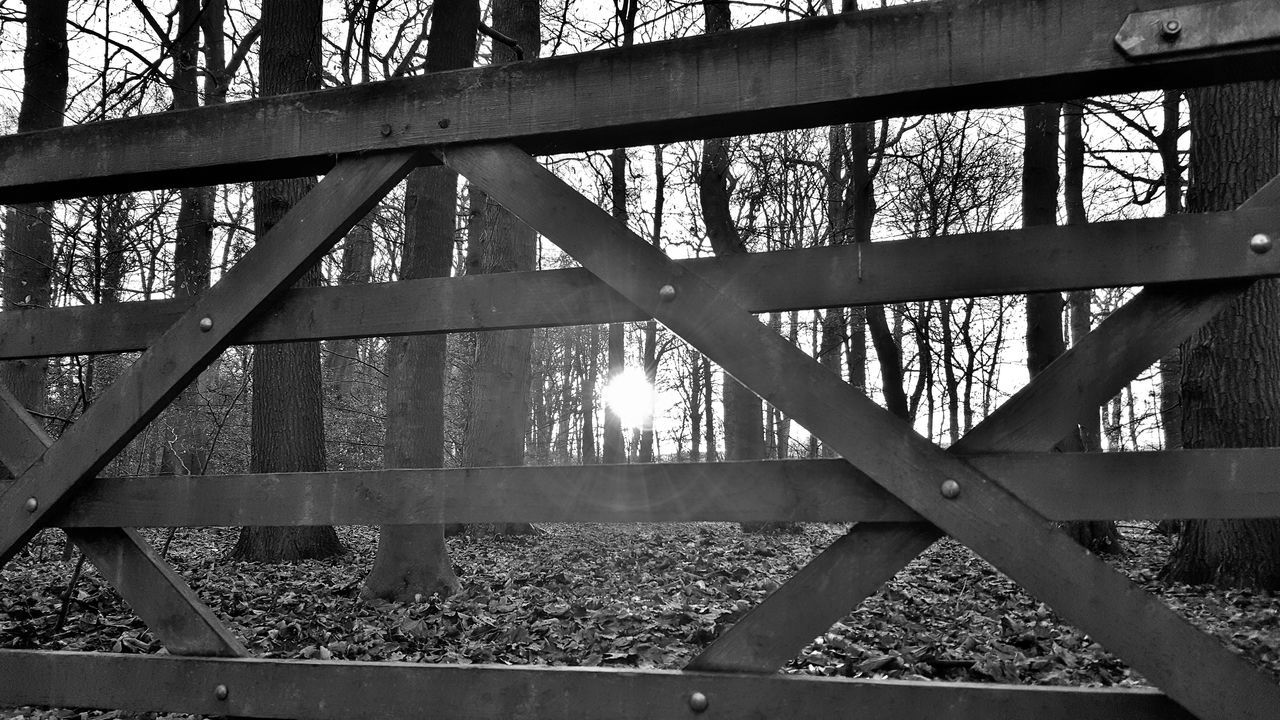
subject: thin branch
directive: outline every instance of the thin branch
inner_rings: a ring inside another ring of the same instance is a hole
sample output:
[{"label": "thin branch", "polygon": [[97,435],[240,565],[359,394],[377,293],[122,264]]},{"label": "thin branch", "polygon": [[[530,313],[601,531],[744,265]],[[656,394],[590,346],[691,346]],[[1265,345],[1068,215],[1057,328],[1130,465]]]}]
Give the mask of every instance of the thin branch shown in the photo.
[{"label": "thin branch", "polygon": [[515,52],[517,61],[524,60],[524,51],[520,44],[514,39],[490,27],[481,21],[478,26],[481,33],[500,43],[509,47]]}]

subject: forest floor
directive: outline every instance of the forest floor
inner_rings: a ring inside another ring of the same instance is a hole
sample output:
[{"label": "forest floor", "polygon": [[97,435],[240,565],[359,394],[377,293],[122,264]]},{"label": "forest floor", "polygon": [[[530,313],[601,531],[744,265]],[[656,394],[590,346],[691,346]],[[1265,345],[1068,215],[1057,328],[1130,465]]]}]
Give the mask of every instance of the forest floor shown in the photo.
[{"label": "forest floor", "polygon": [[[372,563],[376,531],[362,526],[338,529],[351,553],[332,561],[277,566],[225,560],[237,531],[225,528],[177,530],[167,554],[171,562],[256,655],[260,657],[678,668],[846,529],[836,525],[808,525],[796,534],[745,535],[728,523],[542,526],[540,536],[452,538],[449,546],[464,589],[453,597],[406,604],[368,604],[359,598],[360,583]],[[782,672],[834,676],[1110,686],[1144,686],[1143,678],[959,544],[945,539],[912,563],[877,594],[802,650]],[[0,573],[0,647],[135,653],[162,652],[158,642],[89,565],[75,584],[63,623],[58,624],[75,562],[60,560],[61,534],[49,530]],[[1280,678],[1280,594],[1165,583],[1158,576],[1172,542],[1139,523],[1124,525],[1128,552],[1110,560],[1118,569],[1251,662]],[[23,707],[0,710],[0,718],[184,718],[188,716]],[[157,547],[164,547],[168,531],[143,531]]]}]

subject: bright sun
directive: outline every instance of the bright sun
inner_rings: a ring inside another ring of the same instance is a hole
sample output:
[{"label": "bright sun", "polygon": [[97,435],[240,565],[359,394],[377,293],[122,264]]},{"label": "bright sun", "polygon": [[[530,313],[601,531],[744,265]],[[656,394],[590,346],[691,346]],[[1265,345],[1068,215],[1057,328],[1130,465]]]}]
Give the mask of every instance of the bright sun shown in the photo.
[{"label": "bright sun", "polygon": [[605,386],[603,395],[605,404],[619,415],[623,428],[642,428],[651,415],[653,399],[653,388],[647,380],[643,371],[638,368],[630,367],[625,369]]}]

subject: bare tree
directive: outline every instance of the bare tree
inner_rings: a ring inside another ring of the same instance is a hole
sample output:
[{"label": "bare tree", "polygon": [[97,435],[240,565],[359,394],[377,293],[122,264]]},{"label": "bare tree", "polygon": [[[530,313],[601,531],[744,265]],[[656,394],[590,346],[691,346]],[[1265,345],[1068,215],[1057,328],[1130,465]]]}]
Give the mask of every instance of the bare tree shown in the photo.
[{"label": "bare tree", "polygon": [[[26,41],[23,60],[24,74],[22,99],[18,120],[19,132],[59,127],[63,124],[67,98],[68,79],[67,0],[43,0],[26,4]],[[51,225],[53,203],[37,203],[12,206],[7,216],[2,285],[4,311],[49,307],[52,293],[53,245]],[[0,362],[0,379],[23,405],[38,412],[44,410],[47,361],[43,358]]]},{"label": "bare tree", "polygon": [[[250,472],[258,473],[325,470],[325,454],[319,344],[314,342],[260,345],[254,352]],[[263,5],[260,69],[261,89],[263,96],[319,89],[321,74],[320,45],[322,6],[320,0],[277,0]],[[244,527],[232,553],[236,558],[260,561],[295,561],[300,559],[332,557],[345,551],[331,526],[306,527]],[[255,231],[260,240],[315,183],[311,177],[254,183]],[[298,286],[317,286],[321,281],[319,266],[307,270]]]},{"label": "bare tree", "polygon": [[[1181,390],[1183,444],[1189,448],[1280,446],[1280,281],[1268,279],[1256,282],[1235,305],[1212,320],[1184,344]],[[1187,209],[1192,212],[1232,210],[1280,171],[1280,120],[1274,111],[1280,104],[1280,82],[1269,81],[1189,90],[1187,95],[1191,111],[1191,180],[1187,196]],[[1280,519],[1187,520],[1165,570],[1170,578],[1181,582],[1280,589]]]},{"label": "bare tree", "polygon": [[[387,421],[384,461],[387,468],[441,467],[444,462],[444,380],[446,369],[446,337],[438,335],[389,338],[387,356],[388,376]],[[377,557],[362,590],[362,596],[403,601],[438,594],[445,597],[460,587],[447,552],[443,525],[381,526]],[[452,252],[456,226],[457,173],[444,167],[419,168],[410,174],[405,192],[406,240],[400,271],[400,279],[448,276],[452,269]],[[481,18],[477,0],[439,0],[435,5],[427,52],[427,72],[471,66],[475,53],[475,33]]]}]

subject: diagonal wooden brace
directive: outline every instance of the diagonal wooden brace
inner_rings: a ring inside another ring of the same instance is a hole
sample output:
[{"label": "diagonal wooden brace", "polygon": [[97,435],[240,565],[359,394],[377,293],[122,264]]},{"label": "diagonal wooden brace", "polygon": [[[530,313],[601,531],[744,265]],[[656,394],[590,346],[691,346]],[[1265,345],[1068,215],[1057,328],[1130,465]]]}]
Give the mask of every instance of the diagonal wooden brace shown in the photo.
[{"label": "diagonal wooden brace", "polygon": [[[135,530],[121,528],[67,528],[66,533],[173,655],[234,657],[249,655],[248,651],[184,581]],[[53,442],[6,387],[0,386],[0,435],[8,440],[0,446],[0,462],[12,471],[30,466]]]},{"label": "diagonal wooden brace", "polygon": [[[959,455],[1006,450],[1038,450],[1050,447],[1076,428],[1077,420],[1120,390],[1122,386],[1235,300],[1251,283],[1247,281],[1187,286],[1151,286],[1110,316],[970,432],[951,451]],[[861,523],[850,530],[851,539],[839,543],[820,555],[688,664],[689,669],[773,672],[806,644],[890,579],[918,554],[908,542],[913,539],[920,552],[941,534],[935,528]],[[860,580],[842,585],[848,591],[840,596],[820,595],[804,590],[815,581],[809,577],[824,573],[856,573]],[[1246,210],[1280,205],[1280,181],[1277,177],[1240,206]],[[791,622],[780,626],[776,620],[785,609],[799,604],[805,608]]]},{"label": "diagonal wooden brace", "polygon": [[230,342],[231,333],[259,315],[418,163],[416,150],[395,152],[341,159],[332,171],[270,230],[241,260],[107,389],[97,402],[28,468],[16,468],[18,478],[0,498],[0,567],[4,564],[76,484],[95,474]]},{"label": "diagonal wooden brace", "polygon": [[[443,160],[638,306],[644,308],[758,394],[814,432],[854,465],[946,532],[956,537],[1130,662],[1183,707],[1204,718],[1269,718],[1280,703],[1280,688],[1231,653],[1068,538],[1049,521],[962,460],[938,448],[767,328],[692,272],[672,261],[512,145],[457,146],[442,151]],[[956,482],[961,492],[950,500],[938,492],[942,481]]]},{"label": "diagonal wooden brace", "polygon": [[[1237,296],[1240,283],[1205,291],[1190,303],[1189,296],[1167,288],[1150,288],[1120,309],[967,434],[949,451],[958,455],[981,452],[1045,450],[1074,430],[1078,419],[1105,400]],[[932,524],[859,523],[841,540],[820,555],[689,662],[687,668],[697,670],[774,672],[805,644],[867,598],[942,535]],[[816,582],[837,583],[842,592],[823,595],[809,589]],[[853,576],[841,581],[812,579],[825,574]]]}]

